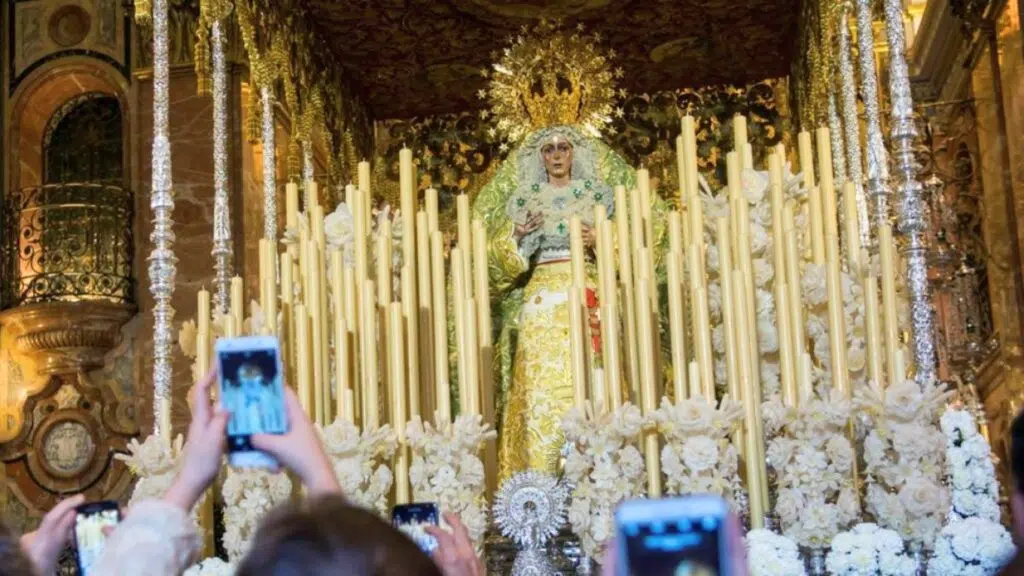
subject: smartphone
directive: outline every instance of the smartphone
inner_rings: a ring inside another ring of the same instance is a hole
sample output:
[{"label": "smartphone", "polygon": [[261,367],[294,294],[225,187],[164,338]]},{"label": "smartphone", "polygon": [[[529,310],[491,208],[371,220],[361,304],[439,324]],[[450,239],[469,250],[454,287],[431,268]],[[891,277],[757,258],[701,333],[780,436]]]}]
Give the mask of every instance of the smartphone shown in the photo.
[{"label": "smartphone", "polygon": [[271,456],[252,447],[250,439],[253,434],[284,434],[289,430],[285,405],[279,341],[275,336],[251,336],[219,339],[215,346],[219,375],[219,401],[222,408],[230,413],[226,434],[229,465],[234,467],[247,468],[273,468],[278,464]]},{"label": "smartphone", "polygon": [[88,576],[91,572],[93,566],[102,554],[106,538],[103,528],[114,527],[120,522],[120,514],[119,503],[112,501],[100,501],[83,504],[76,508],[76,514],[74,532],[76,555],[79,572],[82,576]]},{"label": "smartphone", "polygon": [[725,531],[725,523],[729,508],[726,502],[718,496],[703,495],[672,498],[635,500],[625,502],[617,509],[615,519],[621,563],[617,573],[621,576],[643,575],[648,576],[727,576],[733,574]]},{"label": "smartphone", "polygon": [[427,554],[432,554],[437,547],[437,539],[425,531],[424,527],[428,525],[439,526],[439,517],[438,506],[434,503],[412,503],[414,504],[397,505],[393,507],[391,516],[393,526],[402,532],[411,539]]}]

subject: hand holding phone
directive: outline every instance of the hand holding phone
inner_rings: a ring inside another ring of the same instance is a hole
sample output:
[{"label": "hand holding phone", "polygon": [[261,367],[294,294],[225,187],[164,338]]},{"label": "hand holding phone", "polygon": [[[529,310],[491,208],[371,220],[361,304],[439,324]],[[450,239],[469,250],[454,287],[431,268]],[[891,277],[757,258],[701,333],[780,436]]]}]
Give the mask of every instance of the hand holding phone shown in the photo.
[{"label": "hand holding phone", "polygon": [[652,576],[734,576],[743,566],[735,566],[732,539],[727,528],[730,522],[729,508],[726,502],[718,496],[707,495],[647,500],[625,501],[616,512],[616,528],[618,544],[618,563],[616,574],[623,576],[639,575]]},{"label": "hand holding phone", "polygon": [[76,508],[75,526],[74,531],[76,554],[79,572],[83,576],[89,576],[92,567],[100,557],[107,537],[103,528],[114,528],[120,521],[121,517],[118,503],[111,501],[101,501],[81,505]]},{"label": "hand holding phone", "polygon": [[393,507],[391,517],[393,526],[398,529],[411,539],[428,555],[432,554],[437,547],[437,539],[425,531],[425,526],[439,526],[439,514],[437,505],[433,503],[414,503],[403,505],[397,505]]},{"label": "hand holding phone", "polygon": [[67,543],[76,519],[76,507],[84,502],[84,496],[80,494],[66,498],[58,503],[44,515],[37,529],[22,535],[19,540],[19,545],[31,561],[38,573],[43,574],[53,574],[56,569],[58,557]]},{"label": "hand holding phone", "polygon": [[289,426],[286,407],[278,338],[263,336],[218,339],[216,346],[220,383],[220,402],[223,409],[230,413],[227,428],[227,447],[230,464],[235,467],[252,467],[277,468],[277,461],[268,454],[255,448],[250,441],[254,434],[285,434]]},{"label": "hand holding phone", "polygon": [[186,512],[190,511],[215,478],[220,468],[225,449],[226,440],[225,433],[228,415],[225,411],[215,411],[211,399],[210,390],[216,381],[217,371],[213,369],[197,382],[190,393],[191,415],[181,467],[172,485],[164,495],[163,500],[177,506]]}]

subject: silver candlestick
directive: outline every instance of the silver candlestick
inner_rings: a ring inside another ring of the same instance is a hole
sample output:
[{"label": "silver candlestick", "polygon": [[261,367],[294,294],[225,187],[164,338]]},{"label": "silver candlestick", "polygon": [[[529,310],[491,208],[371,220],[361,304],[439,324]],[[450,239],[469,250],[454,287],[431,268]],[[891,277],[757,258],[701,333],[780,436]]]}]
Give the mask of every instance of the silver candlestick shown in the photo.
[{"label": "silver candlestick", "polygon": [[[857,215],[857,229],[862,246],[868,246],[870,241],[867,205],[864,193],[864,188],[858,114],[857,112],[856,76],[852,60],[851,34],[848,22],[848,9],[845,4],[837,21],[838,57],[842,115],[845,138],[845,148],[849,181],[853,183],[855,192],[855,203]],[[840,211],[845,221],[845,209]]]},{"label": "silver candlestick", "polygon": [[889,221],[889,183],[888,156],[881,129],[880,108],[874,56],[874,39],[872,5],[872,0],[855,0],[856,10],[861,95],[864,102],[866,132],[866,180],[867,192],[872,201],[873,225],[876,229]]},{"label": "silver candlestick", "polygon": [[[154,216],[150,238],[153,248],[148,258],[149,266],[150,291],[154,298],[153,373],[154,415],[170,413],[172,382],[172,325],[175,312],[170,302],[174,291],[177,259],[173,250],[174,236],[172,215],[174,208],[171,153],[168,133],[169,94],[168,83],[169,69],[168,0],[154,0],[152,6],[153,44],[153,124],[151,206]],[[154,435],[170,434],[171,430],[161,430],[160,418],[154,417]]]},{"label": "silver candlestick", "polygon": [[214,165],[214,201],[213,244],[212,255],[214,259],[215,280],[214,307],[218,314],[228,313],[230,284],[232,273],[232,256],[228,169],[227,124],[227,76],[225,59],[224,42],[221,20],[217,19],[211,24],[211,41],[213,68],[213,143]]},{"label": "silver candlestick", "polygon": [[917,164],[914,157],[913,145],[917,132],[913,116],[913,102],[905,53],[904,25],[901,0],[884,0],[887,39],[890,56],[890,90],[892,130],[891,141],[895,162],[894,171],[900,192],[898,213],[900,230],[907,240],[903,251],[906,262],[912,326],[913,350],[917,382],[921,385],[934,382],[936,367],[934,326],[929,292],[924,231],[927,223],[921,185],[917,180]]},{"label": "silver candlestick", "polygon": [[261,96],[263,108],[262,119],[262,152],[264,216],[264,238],[270,241],[271,245],[276,245],[277,239],[277,217],[275,147],[274,96],[273,86],[269,84],[261,87]]}]

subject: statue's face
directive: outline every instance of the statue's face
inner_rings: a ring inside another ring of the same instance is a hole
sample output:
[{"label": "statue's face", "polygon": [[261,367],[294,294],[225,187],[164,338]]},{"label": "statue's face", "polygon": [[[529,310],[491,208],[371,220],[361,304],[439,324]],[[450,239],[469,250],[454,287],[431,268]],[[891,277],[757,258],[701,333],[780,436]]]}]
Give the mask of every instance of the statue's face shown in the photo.
[{"label": "statue's face", "polygon": [[541,150],[546,171],[549,178],[563,178],[571,176],[571,170],[573,159],[573,146],[568,140],[556,136],[550,141],[544,144]]}]

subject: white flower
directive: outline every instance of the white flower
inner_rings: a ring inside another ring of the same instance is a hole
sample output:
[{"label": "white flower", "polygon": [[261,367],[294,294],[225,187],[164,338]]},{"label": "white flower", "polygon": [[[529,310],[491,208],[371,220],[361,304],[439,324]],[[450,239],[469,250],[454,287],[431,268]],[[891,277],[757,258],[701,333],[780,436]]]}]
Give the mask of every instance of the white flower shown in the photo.
[{"label": "white flower", "polygon": [[784,423],[781,434],[769,442],[766,455],[777,475],[778,489],[775,507],[783,532],[801,545],[814,549],[824,548],[834,535],[856,519],[859,512],[851,472],[855,456],[853,448],[845,437],[849,413],[849,403],[842,394],[833,392],[823,397],[814,396],[806,402]]},{"label": "white flower", "polygon": [[325,217],[323,222],[324,230],[324,234],[328,244],[333,248],[342,247],[346,246],[352,242],[354,237],[353,232],[353,218],[347,203],[340,203],[336,209]]},{"label": "white flower", "polygon": [[751,576],[804,576],[806,572],[796,544],[788,538],[763,529],[751,530],[746,536],[747,554]]},{"label": "white flower", "polygon": [[765,287],[774,277],[774,269],[771,261],[765,258],[752,259],[755,282],[758,287]]},{"label": "white flower", "polygon": [[950,576],[954,574],[975,574],[991,575],[997,573],[1014,555],[1016,551],[1010,535],[1002,525],[985,519],[975,518],[968,518],[961,520],[952,520],[939,534],[934,544],[935,556],[929,564],[929,573],[939,576]]},{"label": "white flower", "polygon": [[[482,417],[463,414],[450,423],[438,419],[432,424],[415,417],[406,426],[406,438],[412,453],[410,468],[410,480],[414,500],[438,502],[442,510],[459,514],[466,526],[473,541],[479,544],[487,524],[483,494],[485,487],[484,468],[478,454],[484,442],[494,437],[495,431],[483,423]],[[386,506],[387,492],[381,494],[382,505]],[[385,469],[387,474],[390,482],[390,470]]]},{"label": "white flower", "polygon": [[[637,496],[643,493],[645,476],[642,456],[636,445],[645,420],[635,406],[626,404],[613,412],[599,415],[571,409],[563,419],[562,429],[570,443],[571,448],[566,460],[566,476],[574,482],[568,516],[573,531],[580,539],[583,550],[597,559],[611,533],[615,506],[624,499]],[[664,403],[660,412],[667,427],[688,419],[686,411],[671,412]],[[677,452],[667,444],[661,455],[668,467],[681,466]],[[698,411],[696,419],[703,419]]]},{"label": "white flower", "polygon": [[715,465],[718,459],[718,444],[713,440],[704,436],[698,436],[686,440],[683,444],[683,462],[691,471],[698,472],[709,469]]},{"label": "white flower", "polygon": [[838,472],[843,473],[851,469],[855,456],[856,456],[848,440],[842,436],[834,435],[828,439],[825,449],[829,459],[834,467]]},{"label": "white flower", "polygon": [[804,270],[804,274],[801,280],[801,287],[803,299],[806,303],[812,306],[817,306],[826,303],[827,299],[826,278],[825,266],[817,264],[808,264]]},{"label": "white flower", "polygon": [[874,524],[859,524],[848,531],[838,534],[833,538],[831,550],[826,557],[826,566],[830,574],[849,576],[901,576],[914,573],[915,565],[913,559],[904,553],[903,543],[898,534],[890,530],[880,529]]}]

